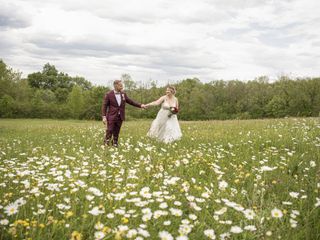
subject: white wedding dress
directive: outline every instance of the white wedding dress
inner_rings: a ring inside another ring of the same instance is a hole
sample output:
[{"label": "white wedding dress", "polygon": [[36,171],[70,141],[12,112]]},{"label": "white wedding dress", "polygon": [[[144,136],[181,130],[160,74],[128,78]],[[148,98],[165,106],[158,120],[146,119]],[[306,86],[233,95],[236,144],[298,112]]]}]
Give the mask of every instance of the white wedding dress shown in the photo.
[{"label": "white wedding dress", "polygon": [[163,142],[166,143],[170,143],[174,141],[179,140],[182,136],[181,130],[179,124],[178,119],[176,114],[172,114],[169,118],[170,112],[170,107],[176,107],[177,104],[175,102],[174,106],[170,106],[167,99],[165,98],[157,115],[155,119],[152,123],[150,129],[146,135],[150,137]]}]

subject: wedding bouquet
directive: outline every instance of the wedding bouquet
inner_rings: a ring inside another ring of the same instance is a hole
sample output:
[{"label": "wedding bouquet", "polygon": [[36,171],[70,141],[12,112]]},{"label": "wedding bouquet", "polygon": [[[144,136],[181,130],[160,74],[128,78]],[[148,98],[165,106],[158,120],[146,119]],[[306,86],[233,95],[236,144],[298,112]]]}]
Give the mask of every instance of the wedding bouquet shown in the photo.
[{"label": "wedding bouquet", "polygon": [[180,110],[176,107],[170,107],[169,111],[171,112],[169,113],[168,117],[172,117],[171,116],[178,113],[179,111]]}]

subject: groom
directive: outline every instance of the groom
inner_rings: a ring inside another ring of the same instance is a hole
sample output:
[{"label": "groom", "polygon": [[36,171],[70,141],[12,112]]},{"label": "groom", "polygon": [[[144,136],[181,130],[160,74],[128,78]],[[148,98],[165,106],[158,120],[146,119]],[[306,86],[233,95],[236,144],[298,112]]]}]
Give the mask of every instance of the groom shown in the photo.
[{"label": "groom", "polygon": [[114,85],[114,89],[105,94],[103,101],[102,108],[102,120],[104,124],[107,124],[107,127],[104,142],[105,145],[109,145],[112,143],[116,148],[118,145],[118,139],[120,130],[122,123],[125,119],[125,104],[127,103],[133,106],[140,108],[146,109],[146,106],[144,104],[140,104],[135,102],[129,98],[123,90],[123,85],[121,80],[115,80],[113,84]]}]

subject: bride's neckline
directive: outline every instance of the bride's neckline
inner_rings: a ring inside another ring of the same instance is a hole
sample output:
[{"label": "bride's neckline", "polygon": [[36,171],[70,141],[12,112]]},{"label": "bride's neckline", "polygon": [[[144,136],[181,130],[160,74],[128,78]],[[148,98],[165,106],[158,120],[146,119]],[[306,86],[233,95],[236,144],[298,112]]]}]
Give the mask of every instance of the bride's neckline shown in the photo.
[{"label": "bride's neckline", "polygon": [[173,106],[171,106],[170,101],[169,103],[169,99],[166,95],[165,99],[165,103],[167,103],[169,107],[173,107],[177,106],[176,105],[175,97],[172,97],[173,101]]}]

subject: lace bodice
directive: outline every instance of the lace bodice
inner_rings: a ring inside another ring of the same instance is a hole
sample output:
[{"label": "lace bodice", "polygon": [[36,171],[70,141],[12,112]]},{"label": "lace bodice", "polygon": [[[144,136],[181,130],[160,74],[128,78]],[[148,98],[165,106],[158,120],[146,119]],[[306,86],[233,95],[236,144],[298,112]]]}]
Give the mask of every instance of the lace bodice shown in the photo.
[{"label": "lace bodice", "polygon": [[165,110],[169,110],[171,107],[175,107],[177,106],[177,102],[175,98],[174,100],[174,104],[172,104],[170,105],[168,100],[169,99],[165,98],[161,106],[161,108]]}]

